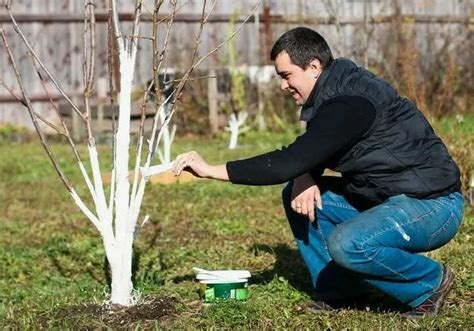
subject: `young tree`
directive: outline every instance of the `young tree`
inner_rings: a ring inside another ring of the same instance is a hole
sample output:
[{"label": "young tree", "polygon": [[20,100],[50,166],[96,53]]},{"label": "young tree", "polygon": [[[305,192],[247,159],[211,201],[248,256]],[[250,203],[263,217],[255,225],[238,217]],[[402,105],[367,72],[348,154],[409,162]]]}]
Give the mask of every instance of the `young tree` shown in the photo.
[{"label": "young tree", "polygon": [[237,113],[237,117],[235,112],[234,112],[230,114],[229,119],[228,125],[225,129],[225,130],[230,132],[230,138],[228,148],[230,149],[234,149],[237,147],[238,139],[239,134],[248,130],[248,127],[243,127],[243,126],[248,115],[248,113],[244,111],[241,111]]},{"label": "young tree", "polygon": [[[142,0],[135,0],[135,16],[131,35],[123,33],[119,20],[116,0],[109,0],[109,33],[116,42],[119,57],[120,79],[119,106],[117,124],[114,128],[113,159],[109,198],[106,197],[91,121],[91,106],[95,76],[96,27],[95,14],[95,0],[84,0],[84,59],[83,64],[84,92],[83,105],[76,104],[67,94],[51,73],[19,26],[12,11],[11,0],[6,0],[4,5],[16,32],[26,47],[46,94],[50,95],[45,85],[46,79],[52,82],[57,90],[64,98],[85,126],[87,136],[86,140],[92,177],[83,162],[77,147],[55,103],[50,98],[51,104],[59,119],[60,127],[54,124],[35,111],[31,102],[15,57],[12,52],[4,30],[0,27],[0,33],[22,96],[17,96],[13,89],[8,89],[27,109],[44,148],[62,182],[71,195],[73,200],[98,231],[102,238],[106,256],[110,266],[112,278],[110,303],[129,306],[133,303],[132,264],[133,242],[139,228],[138,221],[148,176],[154,172],[169,169],[170,165],[152,166],[157,148],[175,110],[175,106],[194,69],[235,35],[252,14],[227,38],[206,54],[199,57],[198,50],[203,29],[216,4],[215,0],[208,7],[207,0],[203,1],[199,30],[195,37],[189,64],[172,93],[165,100],[158,84],[158,77],[167,54],[168,43],[177,11],[177,0],[171,0],[172,13],[162,19],[158,15],[164,0],[154,0],[153,17],[153,68],[154,78],[144,93],[141,108],[141,120],[136,149],[136,160],[133,172],[133,178],[129,178],[131,131],[130,123],[132,86],[137,52],[137,46],[140,39],[140,22],[142,6]],[[94,205],[93,209],[87,206],[83,197],[79,196],[71,182],[62,170],[42,128],[40,122],[65,137],[74,155]],[[154,86],[157,98],[153,126],[147,140],[148,148],[144,146],[145,106],[148,94]],[[166,23],[164,43],[158,45],[158,28],[162,22]],[[146,157],[142,161],[142,153],[146,149]],[[146,215],[142,224],[149,219]],[[257,11],[258,3],[253,11]],[[109,86],[113,86],[111,78]]]},{"label": "young tree", "polygon": [[[224,129],[230,132],[229,149],[235,149],[237,146],[239,134],[249,129],[243,126],[248,115],[246,110],[247,106],[246,104],[245,83],[246,75],[237,68],[237,52],[232,41],[228,43],[229,69],[231,77],[231,88],[230,103],[232,112],[229,117],[228,126]],[[232,32],[236,18],[240,15],[240,11],[235,11],[231,18],[229,25],[229,33],[233,33]]]}]

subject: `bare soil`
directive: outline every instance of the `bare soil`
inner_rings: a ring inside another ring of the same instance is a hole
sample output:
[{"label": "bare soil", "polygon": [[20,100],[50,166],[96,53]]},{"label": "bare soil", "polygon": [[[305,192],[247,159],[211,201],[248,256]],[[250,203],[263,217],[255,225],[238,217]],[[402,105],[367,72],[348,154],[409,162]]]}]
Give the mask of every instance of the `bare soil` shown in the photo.
[{"label": "bare soil", "polygon": [[[84,327],[84,321],[91,321],[90,329],[95,329],[105,327],[115,329],[126,329],[133,328],[138,325],[143,328],[166,324],[166,320],[172,316],[176,310],[177,301],[175,298],[167,297],[160,298],[152,297],[144,300],[136,305],[129,307],[110,305],[87,304],[63,307],[59,308],[54,315],[55,325],[60,326],[62,321],[68,321],[67,325],[72,325],[76,324]],[[44,327],[51,327],[51,319],[39,322]]]}]

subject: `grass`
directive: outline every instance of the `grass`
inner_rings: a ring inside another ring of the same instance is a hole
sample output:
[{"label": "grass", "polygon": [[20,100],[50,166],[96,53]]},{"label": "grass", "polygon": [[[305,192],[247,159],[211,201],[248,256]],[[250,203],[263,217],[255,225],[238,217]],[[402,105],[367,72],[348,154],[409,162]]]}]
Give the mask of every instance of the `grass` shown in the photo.
[{"label": "grass", "polygon": [[[143,302],[152,297],[167,298],[176,303],[173,313],[153,321],[142,320],[126,325],[128,329],[232,329],[340,329],[344,328],[371,329],[468,329],[473,327],[474,309],[472,298],[474,287],[472,238],[474,234],[474,217],[472,209],[467,208],[462,229],[451,243],[429,255],[449,264],[455,271],[458,281],[441,316],[417,321],[406,321],[394,313],[382,313],[372,304],[357,310],[342,310],[326,314],[307,314],[300,308],[311,301],[307,272],[299,257],[280,202],[281,186],[248,187],[204,180],[181,184],[148,186],[142,212],[151,215],[151,222],[140,233],[135,246],[135,287]],[[0,326],[18,329],[52,328],[56,329],[107,328],[107,321],[73,313],[75,308],[92,304],[102,304],[108,297],[107,277],[101,241],[93,227],[72,202],[53,171],[39,143],[6,144],[0,143],[0,302]],[[208,268],[240,268],[252,271],[249,300],[244,303],[231,301],[205,306],[198,299],[192,266]],[[240,140],[241,146],[235,151],[226,150],[226,139],[182,138],[177,141],[174,152],[179,153],[195,148],[213,163],[248,156],[275,148],[291,141],[294,133],[284,134],[261,134],[249,133]],[[55,144],[55,148],[67,173],[78,186],[79,192],[86,192],[65,145]],[[451,125],[443,122],[438,130],[450,135],[456,134]],[[110,158],[108,154],[103,160],[104,168]]]}]

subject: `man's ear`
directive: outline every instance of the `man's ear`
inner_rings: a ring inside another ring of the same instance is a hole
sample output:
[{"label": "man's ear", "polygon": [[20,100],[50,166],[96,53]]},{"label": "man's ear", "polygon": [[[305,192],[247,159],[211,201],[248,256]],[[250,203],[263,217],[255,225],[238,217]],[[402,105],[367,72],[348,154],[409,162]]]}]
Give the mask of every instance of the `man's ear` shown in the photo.
[{"label": "man's ear", "polygon": [[319,73],[323,70],[323,67],[319,59],[315,58],[316,59],[311,60],[308,67],[313,71]]}]

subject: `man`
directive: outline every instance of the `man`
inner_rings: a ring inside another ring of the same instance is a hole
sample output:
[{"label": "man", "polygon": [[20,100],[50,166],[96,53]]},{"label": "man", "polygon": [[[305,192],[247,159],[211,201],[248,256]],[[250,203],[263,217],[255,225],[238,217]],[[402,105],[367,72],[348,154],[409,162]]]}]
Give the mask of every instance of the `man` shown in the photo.
[{"label": "man", "polygon": [[[322,36],[310,29],[299,27],[284,33],[273,46],[271,57],[281,81],[281,88],[289,93],[296,103],[302,106],[301,119],[308,122],[306,131],[287,147],[247,159],[211,166],[195,152],[180,155],[175,161],[174,170],[177,175],[184,169],[203,177],[230,181],[237,184],[256,185],[269,185],[290,181],[283,193],[283,201],[288,219],[302,257],[310,272],[313,285],[319,296],[313,307],[320,310],[332,309],[331,303],[359,296],[367,285],[377,288],[411,307],[405,316],[412,317],[436,315],[453,283],[453,273],[449,267],[417,253],[431,251],[444,245],[453,238],[460,225],[463,212],[463,200],[460,191],[460,172],[443,144],[419,110],[409,101],[402,97],[385,81],[346,59],[334,59],[328,45]],[[342,177],[321,176],[325,167],[340,172]]]}]

